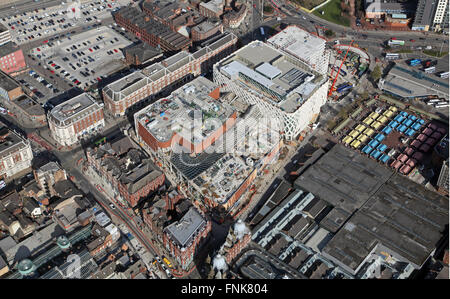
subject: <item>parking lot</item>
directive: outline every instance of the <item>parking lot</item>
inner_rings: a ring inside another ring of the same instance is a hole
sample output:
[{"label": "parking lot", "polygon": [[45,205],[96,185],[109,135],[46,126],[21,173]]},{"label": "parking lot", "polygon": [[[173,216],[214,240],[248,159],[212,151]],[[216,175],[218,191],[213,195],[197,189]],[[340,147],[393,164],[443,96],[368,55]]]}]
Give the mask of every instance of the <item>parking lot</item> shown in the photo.
[{"label": "parking lot", "polygon": [[51,98],[56,94],[60,93],[61,91],[51,83],[45,79],[42,75],[33,70],[23,73],[19,74],[16,78],[21,84],[23,86],[33,92],[35,96],[35,98],[40,104],[44,104],[47,100]]},{"label": "parking lot", "polygon": [[[62,1],[60,5],[46,8],[36,9],[34,11],[21,13],[14,15],[1,18],[0,22],[8,28],[11,34],[12,40],[19,44],[23,44],[38,39],[57,34],[63,31],[69,30],[72,27],[76,27],[85,25],[99,23],[104,19],[111,17],[111,12],[121,6],[130,4],[131,0],[95,0],[84,2],[79,8],[71,9],[75,4]],[[78,9],[80,13],[74,13]]]},{"label": "parking lot", "polygon": [[81,88],[85,88],[94,84],[110,74],[119,70],[125,66],[123,61],[124,56],[122,50],[133,43],[107,26],[103,26],[82,33],[61,39],[54,43],[37,47],[31,50],[30,54],[35,57],[56,76],[63,78],[68,82]]}]

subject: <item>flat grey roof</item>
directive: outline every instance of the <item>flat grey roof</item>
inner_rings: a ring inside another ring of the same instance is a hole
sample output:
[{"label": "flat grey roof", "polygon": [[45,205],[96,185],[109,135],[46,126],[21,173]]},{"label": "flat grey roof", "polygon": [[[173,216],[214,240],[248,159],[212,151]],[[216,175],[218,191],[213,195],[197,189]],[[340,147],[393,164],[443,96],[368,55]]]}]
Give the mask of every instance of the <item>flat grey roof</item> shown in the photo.
[{"label": "flat grey roof", "polygon": [[[401,175],[395,173],[371,159],[338,144],[307,170],[294,184],[309,191],[339,209],[320,225],[340,230],[323,249],[324,256],[330,259],[352,273],[356,273],[367,256],[374,250],[379,254],[383,249],[396,258],[410,263],[417,268],[421,267],[433,251],[441,238],[446,226],[448,226],[449,208],[448,198],[431,191]],[[339,229],[348,214],[352,214],[343,227]],[[331,220],[343,219],[339,222]]]},{"label": "flat grey roof", "polygon": [[90,95],[86,93],[83,93],[69,100],[58,105],[51,110],[49,114],[54,121],[61,126],[61,123],[67,125],[77,118],[83,113],[91,113],[92,111],[100,108],[100,105],[92,99]]},{"label": "flat grey roof", "polygon": [[383,89],[403,97],[413,97],[430,95],[435,94],[448,98],[449,88],[449,83],[448,79],[442,79],[434,74],[428,74],[422,71],[412,69],[405,64],[396,64],[389,72],[384,80]]},{"label": "flat grey roof", "polygon": [[192,206],[185,215],[177,222],[172,223],[164,229],[181,248],[188,246],[193,239],[196,233],[200,231],[206,224],[206,221],[202,215]]},{"label": "flat grey roof", "polygon": [[352,213],[359,208],[379,189],[381,185],[387,181],[392,174],[391,170],[379,164],[375,161],[367,158],[354,151],[340,145],[336,145],[327,153],[314,164],[309,167],[293,184],[297,187],[306,190],[336,207],[339,207],[348,213]]},{"label": "flat grey roof", "polygon": [[8,75],[1,71],[0,72],[0,87],[7,91],[8,92],[17,88],[21,86],[20,85]]}]

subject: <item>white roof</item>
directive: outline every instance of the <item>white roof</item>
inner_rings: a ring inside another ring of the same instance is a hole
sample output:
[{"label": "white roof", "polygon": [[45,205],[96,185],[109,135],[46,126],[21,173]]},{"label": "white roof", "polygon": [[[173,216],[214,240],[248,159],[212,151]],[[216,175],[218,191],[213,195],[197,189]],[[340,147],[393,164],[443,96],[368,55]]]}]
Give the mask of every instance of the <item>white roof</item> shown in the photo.
[{"label": "white roof", "polygon": [[255,70],[259,73],[270,79],[272,79],[281,74],[281,71],[277,68],[266,62],[265,61],[262,65],[258,66]]}]

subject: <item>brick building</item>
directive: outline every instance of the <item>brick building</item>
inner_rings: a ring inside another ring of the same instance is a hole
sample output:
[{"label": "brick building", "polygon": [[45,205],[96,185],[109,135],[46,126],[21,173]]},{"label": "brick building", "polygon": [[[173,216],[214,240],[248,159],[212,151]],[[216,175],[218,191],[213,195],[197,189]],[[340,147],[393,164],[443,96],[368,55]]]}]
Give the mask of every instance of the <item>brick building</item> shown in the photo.
[{"label": "brick building", "polygon": [[162,51],[158,48],[152,47],[146,43],[141,43],[139,44],[130,46],[125,49],[125,59],[128,64],[136,66],[147,65],[162,57],[163,55]]},{"label": "brick building", "polygon": [[156,237],[156,238],[176,261],[184,270],[188,269],[199,247],[201,247],[211,230],[211,222],[203,213],[193,206],[189,200],[183,198],[175,189],[161,196],[155,197],[151,202],[147,202],[142,211],[144,221]]},{"label": "brick building", "polygon": [[6,100],[11,101],[16,99],[24,95],[24,93],[19,83],[8,75],[2,71],[0,71],[0,97],[4,98]]},{"label": "brick building", "polygon": [[134,7],[127,6],[121,8],[113,14],[114,19],[116,23],[135,35],[138,38],[154,47],[160,47],[165,52],[176,52],[182,50],[187,50],[192,44],[188,38],[178,33],[173,31],[166,25],[156,20]]},{"label": "brick building", "polygon": [[8,74],[14,73],[23,69],[26,68],[26,64],[22,49],[13,42],[8,42],[0,46],[0,69],[4,72]]},{"label": "brick building", "polygon": [[183,270],[189,269],[191,264],[198,249],[204,242],[211,230],[211,221],[203,215],[194,207],[190,207],[184,216],[180,220],[173,223],[164,228],[163,243],[164,247],[168,250]]},{"label": "brick building", "polygon": [[27,169],[31,169],[33,154],[29,140],[24,138],[10,129],[2,123],[0,123],[0,178],[3,179],[11,177]]},{"label": "brick building", "polygon": [[106,86],[102,91],[104,101],[107,109],[115,116],[120,116],[124,115],[127,109],[132,106],[138,104],[143,103],[144,99],[150,101],[160,93],[181,85],[211,68],[214,63],[233,52],[238,38],[234,34],[228,33],[224,33],[221,37],[192,54],[185,51],[180,52],[160,62],[147,67],[141,71],[135,72],[116,81]]},{"label": "brick building", "polygon": [[[229,104],[219,102],[220,94],[220,87],[202,76],[197,78],[173,92],[169,97],[157,101],[135,114],[135,126],[137,136],[154,151],[172,148],[177,144],[181,145],[188,153],[201,153],[217,140],[235,124],[237,117],[237,113]],[[202,119],[208,118],[215,118],[214,129],[207,129],[210,125],[207,120],[202,124]],[[192,110],[195,106],[195,112]]]},{"label": "brick building", "polygon": [[53,138],[61,145],[68,146],[75,144],[81,139],[86,137],[102,129],[105,125],[103,111],[103,104],[100,104],[93,100],[91,96],[86,93],[83,93],[73,98],[54,107],[47,115],[50,131]]},{"label": "brick building", "polygon": [[205,22],[199,24],[191,28],[191,37],[192,41],[196,42],[197,41],[201,41],[205,40],[214,35],[218,33],[218,32],[223,33],[223,26],[221,22],[219,21],[213,22],[209,21],[205,21]]},{"label": "brick building", "polygon": [[129,137],[125,136],[117,139],[93,149],[88,149],[86,153],[88,164],[103,177],[105,183],[110,184],[116,195],[129,203],[132,207],[136,206],[140,199],[145,197],[158,188],[165,182],[165,176],[153,162],[139,149],[134,144]]},{"label": "brick building", "polygon": [[199,10],[200,14],[206,17],[211,18],[221,18],[219,17],[223,14],[224,8],[224,0],[211,0],[208,2],[203,2],[199,4]]},{"label": "brick building", "polygon": [[231,28],[235,28],[239,27],[243,20],[244,20],[247,13],[247,8],[246,4],[242,4],[236,9],[238,10],[230,10],[223,15],[223,25]]},{"label": "brick building", "polygon": [[142,8],[145,13],[156,20],[168,26],[172,31],[177,32],[181,32],[180,29],[188,27],[194,26],[204,21],[206,18],[198,13],[199,12],[186,3],[176,1],[172,2],[148,1],[142,2]]}]

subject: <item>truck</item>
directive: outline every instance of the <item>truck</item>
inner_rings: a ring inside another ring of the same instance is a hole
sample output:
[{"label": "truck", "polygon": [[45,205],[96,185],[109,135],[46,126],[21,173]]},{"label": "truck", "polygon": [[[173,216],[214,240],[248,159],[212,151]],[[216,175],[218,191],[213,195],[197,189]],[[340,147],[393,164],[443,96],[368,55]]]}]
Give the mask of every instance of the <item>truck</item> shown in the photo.
[{"label": "truck", "polygon": [[353,87],[352,84],[348,83],[346,84],[344,84],[344,85],[337,88],[337,92],[340,93],[341,93],[347,90],[352,88]]},{"label": "truck", "polygon": [[410,59],[409,65],[412,66],[416,66],[420,64],[421,64],[421,60],[419,59],[412,59],[411,61]]}]

